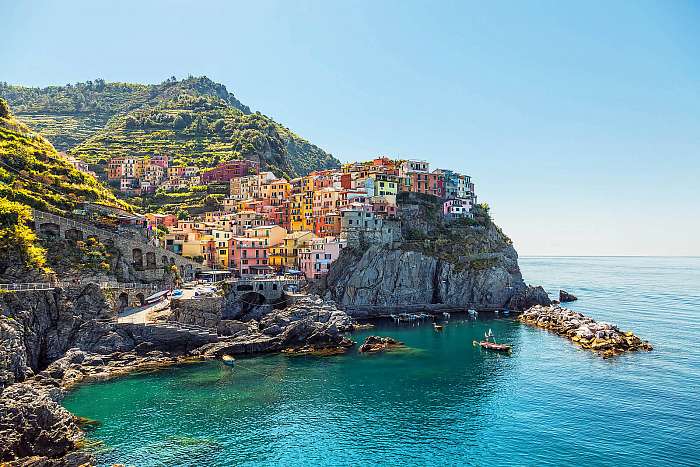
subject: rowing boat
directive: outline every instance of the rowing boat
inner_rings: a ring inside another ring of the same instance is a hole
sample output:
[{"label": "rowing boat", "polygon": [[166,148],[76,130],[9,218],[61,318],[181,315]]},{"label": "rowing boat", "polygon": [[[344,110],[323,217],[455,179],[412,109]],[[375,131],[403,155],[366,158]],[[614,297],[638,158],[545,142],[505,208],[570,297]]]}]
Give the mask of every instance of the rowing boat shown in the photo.
[{"label": "rowing boat", "polygon": [[234,366],[235,364],[235,358],[229,355],[223,355],[221,359],[224,364],[230,366]]},{"label": "rowing boat", "polygon": [[473,345],[478,345],[483,348],[490,350],[498,351],[503,352],[511,352],[511,346],[506,344],[499,344],[487,341],[473,341]]}]

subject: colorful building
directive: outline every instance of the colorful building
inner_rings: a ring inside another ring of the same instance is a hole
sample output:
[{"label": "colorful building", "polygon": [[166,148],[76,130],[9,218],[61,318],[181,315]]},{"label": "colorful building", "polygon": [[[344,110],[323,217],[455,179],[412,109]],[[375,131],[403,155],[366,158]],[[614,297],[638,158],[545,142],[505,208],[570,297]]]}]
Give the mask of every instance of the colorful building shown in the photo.
[{"label": "colorful building", "polygon": [[335,237],[313,238],[299,253],[299,267],[308,280],[318,279],[328,273],[331,264],[339,257],[342,250],[346,245],[345,241]]},{"label": "colorful building", "polygon": [[214,168],[203,172],[201,175],[202,182],[206,184],[214,182],[230,182],[231,179],[250,175],[256,171],[258,167],[257,162],[243,159],[244,160],[234,160],[221,163]]},{"label": "colorful building", "polygon": [[311,241],[313,237],[313,233],[308,231],[291,232],[285,236],[282,243],[270,248],[270,264],[273,268],[285,270],[300,268],[298,262],[300,249],[304,247],[307,243]]}]

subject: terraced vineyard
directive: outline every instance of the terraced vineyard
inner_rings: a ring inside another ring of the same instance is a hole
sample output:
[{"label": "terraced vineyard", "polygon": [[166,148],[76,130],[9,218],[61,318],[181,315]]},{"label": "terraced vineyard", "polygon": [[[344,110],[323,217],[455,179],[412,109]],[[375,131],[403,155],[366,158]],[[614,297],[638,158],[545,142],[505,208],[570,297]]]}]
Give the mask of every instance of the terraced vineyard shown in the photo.
[{"label": "terraced vineyard", "polygon": [[202,77],[178,81],[173,78],[157,85],[93,82],[39,89],[0,84],[0,95],[8,100],[18,117],[53,142],[58,149],[65,150],[95,165],[94,169],[100,174],[106,161],[113,156],[166,154],[174,157],[175,162],[203,167],[210,167],[227,160],[245,158],[259,161],[264,167],[282,176],[294,177],[317,169],[337,167],[339,163],[337,159],[261,113],[253,113],[222,85]]}]

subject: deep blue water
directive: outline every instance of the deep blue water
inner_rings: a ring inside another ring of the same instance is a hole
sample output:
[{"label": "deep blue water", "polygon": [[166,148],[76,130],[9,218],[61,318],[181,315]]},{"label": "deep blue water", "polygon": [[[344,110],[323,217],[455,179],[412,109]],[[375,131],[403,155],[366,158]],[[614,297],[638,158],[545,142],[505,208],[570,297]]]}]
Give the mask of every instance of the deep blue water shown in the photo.
[{"label": "deep blue water", "polygon": [[[443,333],[437,333],[428,325],[396,327],[390,323],[355,335],[358,340],[371,333],[393,336],[407,343],[409,351],[369,356],[352,354],[325,358],[270,356],[245,359],[233,371],[216,362],[181,367],[150,374],[134,375],[105,383],[82,386],[64,401],[71,411],[103,422],[89,437],[104,443],[97,451],[101,464],[121,463],[129,465],[521,465],[700,465],[700,258],[615,258],[522,258],[521,267],[528,283],[541,284],[553,295],[562,287],[580,297],[569,307],[635,332],[655,346],[654,352],[634,353],[607,360],[578,349],[563,338],[508,320],[481,316],[477,322],[453,315]],[[481,351],[470,344],[488,328],[514,348],[511,357]]]}]

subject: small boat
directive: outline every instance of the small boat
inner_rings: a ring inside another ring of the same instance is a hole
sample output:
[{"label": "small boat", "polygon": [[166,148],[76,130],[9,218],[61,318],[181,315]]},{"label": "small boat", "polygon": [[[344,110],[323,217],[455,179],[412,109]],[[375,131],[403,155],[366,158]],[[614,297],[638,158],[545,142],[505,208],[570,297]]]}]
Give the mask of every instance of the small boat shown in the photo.
[{"label": "small boat", "polygon": [[477,345],[477,344],[481,347],[486,349],[491,350],[511,353],[511,346],[506,344],[500,344],[492,342],[486,341],[473,341],[473,345]]},{"label": "small boat", "polygon": [[231,367],[235,366],[235,358],[229,355],[223,355],[221,359],[224,364]]},{"label": "small boat", "polygon": [[444,326],[436,323],[433,323],[433,324],[435,331],[442,331],[444,328]]},{"label": "small boat", "polygon": [[473,341],[473,346],[477,345],[483,348],[490,350],[509,353],[511,352],[511,346],[506,344],[497,344],[490,328],[487,333],[485,333],[483,341]]}]

